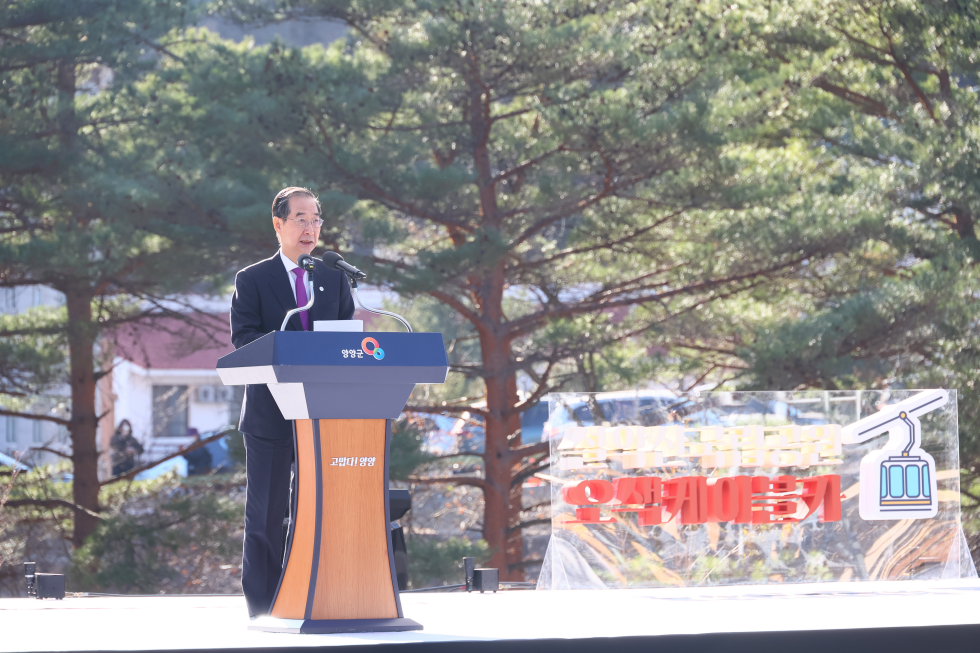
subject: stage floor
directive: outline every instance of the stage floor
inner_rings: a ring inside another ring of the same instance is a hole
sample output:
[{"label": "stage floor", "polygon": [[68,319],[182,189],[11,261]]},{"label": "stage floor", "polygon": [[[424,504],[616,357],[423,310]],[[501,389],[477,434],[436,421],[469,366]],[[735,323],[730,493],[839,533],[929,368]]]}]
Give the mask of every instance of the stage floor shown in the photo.
[{"label": "stage floor", "polygon": [[241,649],[412,644],[447,642],[460,649],[464,643],[629,637],[662,638],[664,644],[674,635],[908,628],[980,624],[980,582],[973,580],[845,583],[603,591],[512,591],[495,594],[411,593],[401,595],[405,616],[425,625],[422,632],[314,635],[249,632],[243,597],[166,596],[66,598],[62,601],[0,598],[0,650],[14,652],[52,651]]}]

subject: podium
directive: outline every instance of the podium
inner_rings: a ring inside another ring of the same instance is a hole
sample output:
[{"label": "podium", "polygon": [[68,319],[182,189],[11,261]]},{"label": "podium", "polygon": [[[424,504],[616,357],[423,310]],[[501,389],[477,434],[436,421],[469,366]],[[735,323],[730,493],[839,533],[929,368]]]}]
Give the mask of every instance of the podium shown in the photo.
[{"label": "podium", "polygon": [[448,361],[441,333],[430,333],[277,331],[266,335],[218,360],[217,371],[224,385],[266,384],[285,418],[293,421],[296,474],[284,566],[270,615],[253,620],[249,629],[298,633],[384,632],[422,629],[420,624],[404,617],[399,598],[391,541],[388,496],[388,463],[392,419],[398,418],[416,383],[444,383],[448,370]]}]

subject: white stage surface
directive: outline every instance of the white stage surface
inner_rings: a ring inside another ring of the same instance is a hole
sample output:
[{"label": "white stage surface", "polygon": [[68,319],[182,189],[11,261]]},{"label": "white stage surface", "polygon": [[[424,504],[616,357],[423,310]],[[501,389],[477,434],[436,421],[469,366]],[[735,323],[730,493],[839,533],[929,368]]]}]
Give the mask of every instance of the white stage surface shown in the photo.
[{"label": "white stage surface", "polygon": [[[0,650],[9,652],[123,650],[161,651],[266,649],[370,646],[408,650],[462,650],[475,643],[480,650],[497,650],[505,640],[514,644],[508,650],[525,650],[518,644],[535,645],[534,650],[548,650],[547,640],[562,640],[564,650],[578,650],[570,640],[590,640],[595,648],[597,638],[644,638],[647,650],[664,650],[658,645],[698,639],[674,637],[715,633],[744,634],[723,640],[747,642],[749,634],[800,632],[801,645],[813,631],[835,631],[844,638],[860,629],[902,629],[907,635],[926,627],[961,627],[957,632],[977,634],[980,623],[980,582],[973,580],[845,583],[603,591],[508,591],[495,594],[435,593],[407,593],[401,595],[405,616],[424,624],[422,632],[313,635],[251,632],[242,596],[156,596],[67,598],[62,601],[0,598]],[[668,650],[723,650],[714,645],[688,649],[671,645]],[[973,650],[980,651],[980,639],[973,639]],[[723,646],[724,650],[743,650],[739,646]],[[927,653],[954,648],[938,646]],[[794,653],[804,650],[807,646],[794,646]],[[827,653],[841,653],[837,645]]]}]

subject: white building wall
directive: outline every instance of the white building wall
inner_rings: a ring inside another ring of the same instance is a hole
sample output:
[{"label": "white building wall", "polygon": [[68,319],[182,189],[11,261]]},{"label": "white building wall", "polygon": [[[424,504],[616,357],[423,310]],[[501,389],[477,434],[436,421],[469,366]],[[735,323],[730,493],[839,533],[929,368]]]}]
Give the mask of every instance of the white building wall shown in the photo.
[{"label": "white building wall", "polygon": [[5,454],[14,457],[20,456],[24,461],[33,464],[47,464],[57,462],[62,457],[46,452],[33,452],[31,460],[24,457],[25,452],[32,448],[44,446],[56,450],[68,450],[67,446],[68,434],[66,428],[58,424],[50,422],[10,416],[0,416],[0,447]]},{"label": "white building wall", "polygon": [[133,435],[145,446],[150,442],[152,434],[152,382],[147,370],[126,360],[117,359],[112,378],[113,392],[116,397],[114,404],[114,428],[125,419],[128,419],[133,429]]},{"label": "white building wall", "polygon": [[[7,454],[13,456],[22,454],[30,448],[46,445],[55,450],[69,451],[67,432],[67,428],[52,422],[5,416],[0,416],[0,448]],[[64,294],[45,286],[36,285],[0,289],[0,314],[17,314],[43,306],[59,306],[64,304]],[[59,456],[46,452],[33,452],[32,460],[26,461],[36,464],[49,464],[62,460]],[[49,396],[63,395],[65,403],[69,401],[70,389],[66,385],[47,392]],[[26,407],[25,412],[47,413],[51,406],[43,405]],[[64,416],[59,412],[56,416]]]},{"label": "white building wall", "polygon": [[[229,402],[201,402],[197,400],[196,388],[201,385],[222,386],[215,370],[180,370],[146,369],[130,361],[117,358],[111,376],[111,386],[115,401],[108,398],[113,411],[105,419],[115,423],[106,425],[108,433],[100,426],[99,444],[103,454],[108,447],[108,436],[123,419],[128,419],[133,427],[133,433],[147,451],[144,461],[190,442],[189,438],[161,438],[159,442],[153,442],[153,385],[187,385],[191,393],[188,408],[188,426],[196,428],[202,433],[222,428],[237,421],[238,415],[230,415]],[[0,450],[9,455],[16,455],[34,447],[47,445],[56,450],[71,451],[67,428],[51,422],[0,416]],[[65,295],[48,287],[38,285],[0,289],[0,314],[17,314],[42,306],[62,306]],[[45,452],[33,452],[34,464],[50,464],[62,459],[57,455]],[[62,395],[66,403],[70,401],[70,387],[64,386],[47,393],[55,396]],[[103,407],[101,384],[97,391],[96,407]],[[229,301],[222,299],[218,310],[226,310]],[[104,455],[103,465],[108,474],[108,458]],[[48,408],[39,406],[29,409],[39,412]]]},{"label": "white building wall", "polygon": [[119,359],[113,373],[113,391],[116,396],[114,407],[114,418],[117,426],[124,418],[129,420],[135,436],[143,445],[146,451],[144,461],[162,456],[190,443],[192,439],[183,437],[171,437],[153,438],[153,385],[169,386],[180,385],[188,386],[189,393],[188,410],[188,427],[197,428],[200,433],[217,430],[237,422],[237,415],[231,416],[231,403],[225,401],[199,402],[197,389],[201,386],[213,386],[216,391],[223,386],[215,370],[163,369],[145,369],[131,362]]},{"label": "white building wall", "polygon": [[16,314],[40,306],[61,306],[64,302],[64,294],[45,286],[36,285],[0,289],[0,314]]}]

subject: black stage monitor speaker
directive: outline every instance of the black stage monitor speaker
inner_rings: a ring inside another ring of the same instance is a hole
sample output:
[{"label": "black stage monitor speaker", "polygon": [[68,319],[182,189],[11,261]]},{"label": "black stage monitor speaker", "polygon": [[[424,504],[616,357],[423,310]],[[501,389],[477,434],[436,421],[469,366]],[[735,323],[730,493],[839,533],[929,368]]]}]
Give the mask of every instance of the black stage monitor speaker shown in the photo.
[{"label": "black stage monitor speaker", "polygon": [[36,593],[38,599],[44,599],[49,598],[61,600],[65,598],[65,576],[61,574],[38,573],[36,576]]},{"label": "black stage monitor speaker", "polygon": [[405,489],[388,489],[389,503],[390,520],[395,521],[402,518],[411,508],[412,499],[409,490]]},{"label": "black stage monitor speaker", "polygon": [[473,583],[475,589],[481,592],[488,591],[496,592],[499,588],[499,582],[498,569],[492,568],[478,568],[474,570]]}]

